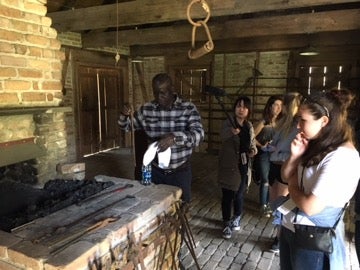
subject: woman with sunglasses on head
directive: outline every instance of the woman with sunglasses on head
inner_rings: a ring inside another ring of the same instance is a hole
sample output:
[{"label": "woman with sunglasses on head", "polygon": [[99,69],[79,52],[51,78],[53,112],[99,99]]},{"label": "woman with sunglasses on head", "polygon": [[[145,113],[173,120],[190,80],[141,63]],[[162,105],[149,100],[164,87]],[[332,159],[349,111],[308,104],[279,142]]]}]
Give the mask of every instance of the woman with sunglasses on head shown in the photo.
[{"label": "woman with sunglasses on head", "polygon": [[[342,214],[346,204],[352,197],[356,189],[360,174],[360,161],[359,154],[354,146],[352,132],[347,120],[347,102],[345,105],[343,98],[334,91],[320,92],[306,99],[301,103],[298,114],[299,118],[298,125],[299,131],[291,145],[291,154],[282,167],[282,177],[288,184],[290,198],[296,207],[283,216],[280,238],[280,265],[283,270],[293,270],[305,269],[318,270],[322,269],[339,270],[347,269],[347,257],[345,253],[344,226]],[[333,251],[326,252],[314,250],[309,247],[300,247],[300,242],[296,241],[295,224],[325,227],[333,227],[338,221],[335,232],[336,236],[331,238]]]}]

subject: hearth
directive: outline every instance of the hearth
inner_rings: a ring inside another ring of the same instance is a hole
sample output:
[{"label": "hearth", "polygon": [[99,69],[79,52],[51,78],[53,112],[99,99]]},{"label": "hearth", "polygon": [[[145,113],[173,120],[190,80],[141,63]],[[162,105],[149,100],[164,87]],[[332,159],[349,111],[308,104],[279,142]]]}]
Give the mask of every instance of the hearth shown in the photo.
[{"label": "hearth", "polygon": [[[104,176],[97,176],[95,180],[102,183],[113,182],[113,185],[79,203],[75,203],[58,211],[52,213],[45,217],[38,218],[10,230],[10,232],[0,231],[0,269],[32,269],[36,270],[83,269],[99,269],[103,270],[118,269],[178,269],[178,263],[177,254],[180,248],[180,237],[178,212],[181,193],[180,189],[172,186],[162,185],[143,186],[138,181]],[[57,190],[57,181],[53,190]]]},{"label": "hearth", "polygon": [[[99,182],[95,180],[66,180],[58,179],[47,181],[42,189],[36,188],[20,180],[24,179],[28,170],[24,170],[24,173],[21,179],[14,178],[9,178],[9,174],[0,181],[0,229],[8,232],[17,227],[41,217],[44,217],[50,214],[73,204],[78,203],[87,198],[115,184],[111,181],[103,182]],[[16,164],[15,168],[23,169],[25,167]]]}]

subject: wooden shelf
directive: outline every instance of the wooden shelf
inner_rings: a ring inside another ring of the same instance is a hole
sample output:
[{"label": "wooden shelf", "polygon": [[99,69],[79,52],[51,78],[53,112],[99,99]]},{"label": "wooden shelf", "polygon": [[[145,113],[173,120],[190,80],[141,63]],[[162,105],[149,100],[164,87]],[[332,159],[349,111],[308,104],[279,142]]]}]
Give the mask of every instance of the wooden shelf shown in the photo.
[{"label": "wooden shelf", "polygon": [[64,112],[69,112],[73,111],[71,107],[19,107],[15,108],[0,108],[0,116],[4,116],[19,115],[26,114],[45,113]]}]

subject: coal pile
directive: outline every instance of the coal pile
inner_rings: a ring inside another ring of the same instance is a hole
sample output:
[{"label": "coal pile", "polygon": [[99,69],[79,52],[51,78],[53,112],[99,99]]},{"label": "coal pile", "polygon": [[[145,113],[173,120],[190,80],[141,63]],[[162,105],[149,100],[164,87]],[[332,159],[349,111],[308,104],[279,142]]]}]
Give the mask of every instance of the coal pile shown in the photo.
[{"label": "coal pile", "polygon": [[78,203],[87,198],[115,184],[111,181],[101,182],[94,180],[69,180],[55,179],[47,182],[42,189],[38,189],[26,184],[8,180],[0,181],[0,229],[9,232],[14,228],[15,228],[38,218],[43,217],[73,204]]}]

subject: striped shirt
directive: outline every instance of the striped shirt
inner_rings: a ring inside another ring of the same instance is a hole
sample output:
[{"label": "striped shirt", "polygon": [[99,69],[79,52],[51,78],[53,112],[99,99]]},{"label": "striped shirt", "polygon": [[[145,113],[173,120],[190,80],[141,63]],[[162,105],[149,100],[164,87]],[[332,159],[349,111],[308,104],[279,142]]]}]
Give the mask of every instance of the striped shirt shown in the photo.
[{"label": "striped shirt", "polygon": [[[171,160],[169,166],[172,169],[176,169],[187,161],[188,161],[192,153],[194,147],[199,145],[204,137],[204,132],[200,115],[195,105],[190,102],[184,101],[177,97],[171,109],[162,109],[159,105],[153,101],[143,104],[134,114],[134,129],[143,129],[151,141],[156,141],[165,135],[171,133],[175,136],[175,143],[171,148]],[[131,128],[131,122],[130,117],[121,115],[118,121],[120,128],[129,131]]]}]

